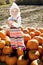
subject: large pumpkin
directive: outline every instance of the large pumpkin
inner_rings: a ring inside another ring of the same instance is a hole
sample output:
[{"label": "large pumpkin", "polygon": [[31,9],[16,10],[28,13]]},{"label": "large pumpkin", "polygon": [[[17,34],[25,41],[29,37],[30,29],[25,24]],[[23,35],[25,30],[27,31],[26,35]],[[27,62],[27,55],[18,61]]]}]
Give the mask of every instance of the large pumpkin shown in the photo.
[{"label": "large pumpkin", "polygon": [[0,40],[0,49],[4,48],[5,44],[6,44],[4,40]]},{"label": "large pumpkin", "polygon": [[32,50],[33,49],[37,49],[39,45],[39,43],[36,39],[32,39],[28,41],[26,46],[27,48]]},{"label": "large pumpkin", "polygon": [[40,54],[39,51],[35,50],[31,50],[28,52],[28,56],[30,60],[34,60],[39,58]]},{"label": "large pumpkin", "polygon": [[1,39],[5,39],[6,37],[6,32],[4,30],[0,30],[0,35]]},{"label": "large pumpkin", "polygon": [[17,50],[17,54],[18,56],[23,55],[24,55],[24,53],[21,47],[20,46]]},{"label": "large pumpkin", "polygon": [[31,39],[31,36],[28,34],[24,34],[24,42],[26,42]]},{"label": "large pumpkin", "polygon": [[28,60],[23,59],[23,55],[22,55],[18,58],[17,63],[17,65],[27,65],[28,64]]},{"label": "large pumpkin", "polygon": [[39,59],[35,59],[37,60],[32,61],[30,65],[43,65],[43,61],[42,63]]},{"label": "large pumpkin", "polygon": [[3,53],[6,54],[11,54],[12,52],[12,48],[8,46],[5,46],[3,49]]},{"label": "large pumpkin", "polygon": [[17,61],[17,58],[16,57],[12,57],[6,56],[6,64],[9,65],[16,65]]},{"label": "large pumpkin", "polygon": [[39,45],[40,43],[42,46],[43,42],[43,37],[39,36],[36,36],[33,38],[39,41]]}]

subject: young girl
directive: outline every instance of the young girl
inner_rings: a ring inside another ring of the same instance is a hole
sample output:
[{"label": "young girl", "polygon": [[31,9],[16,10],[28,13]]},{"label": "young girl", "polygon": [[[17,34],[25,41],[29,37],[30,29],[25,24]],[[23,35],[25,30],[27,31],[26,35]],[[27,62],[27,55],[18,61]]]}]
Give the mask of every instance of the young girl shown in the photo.
[{"label": "young girl", "polygon": [[11,43],[12,48],[15,48],[13,49],[20,47],[25,48],[23,36],[22,32],[20,28],[21,24],[21,21],[20,10],[16,3],[13,3],[10,9],[10,13],[11,17],[9,17],[7,23],[10,28],[14,28],[10,33],[11,40],[12,40],[13,37],[13,41],[11,41]]},{"label": "young girl", "polygon": [[8,22],[7,22],[10,27],[12,26],[17,28],[21,26],[21,21],[20,10],[16,3],[13,3],[10,9],[10,13],[11,17],[8,18]]}]

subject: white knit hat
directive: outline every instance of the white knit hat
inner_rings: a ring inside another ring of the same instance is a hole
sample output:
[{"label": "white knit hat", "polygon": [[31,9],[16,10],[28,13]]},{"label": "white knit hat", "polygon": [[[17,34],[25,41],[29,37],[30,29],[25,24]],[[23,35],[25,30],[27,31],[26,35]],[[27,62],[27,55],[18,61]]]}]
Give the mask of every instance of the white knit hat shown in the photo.
[{"label": "white knit hat", "polygon": [[12,17],[11,11],[12,9],[17,8],[18,9],[18,13],[17,16],[20,16],[20,10],[17,4],[13,2],[13,3],[10,9],[10,14]]}]

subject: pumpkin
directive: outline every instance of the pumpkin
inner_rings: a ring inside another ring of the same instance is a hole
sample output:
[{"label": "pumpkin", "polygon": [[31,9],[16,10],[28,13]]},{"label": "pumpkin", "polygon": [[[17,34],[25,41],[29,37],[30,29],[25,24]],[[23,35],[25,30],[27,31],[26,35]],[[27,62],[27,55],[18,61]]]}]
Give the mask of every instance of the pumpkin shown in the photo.
[{"label": "pumpkin", "polygon": [[29,32],[26,28],[25,30],[24,28],[23,33],[28,34]]},{"label": "pumpkin", "polygon": [[24,55],[24,53],[21,47],[20,46],[17,50],[17,54],[18,56],[23,55]]},{"label": "pumpkin", "polygon": [[0,49],[4,48],[6,43],[5,42],[4,40],[0,40]]},{"label": "pumpkin", "polygon": [[37,28],[37,30],[39,30],[42,34],[43,32],[43,28]]},{"label": "pumpkin", "polygon": [[38,48],[39,44],[39,43],[36,39],[32,39],[28,41],[26,45],[27,48],[31,50],[33,49],[33,50]]},{"label": "pumpkin", "polygon": [[4,55],[2,55],[0,59],[1,59],[1,62],[5,62],[6,56]]},{"label": "pumpkin", "polygon": [[7,35],[5,39],[6,45],[10,45],[11,40],[10,39]]},{"label": "pumpkin", "polygon": [[35,36],[34,39],[38,40],[39,44],[41,44],[42,46],[43,42],[43,37],[39,36]]},{"label": "pumpkin", "polygon": [[1,39],[5,39],[6,37],[6,32],[4,30],[0,30],[0,35]]},{"label": "pumpkin", "polygon": [[24,34],[24,42],[26,42],[31,39],[31,36],[28,34]]},{"label": "pumpkin", "polygon": [[35,50],[31,50],[28,52],[28,56],[30,60],[34,60],[39,58],[40,54],[39,51]]},{"label": "pumpkin", "polygon": [[16,56],[12,57],[6,56],[6,64],[9,65],[16,65],[17,60]]},{"label": "pumpkin", "polygon": [[12,48],[8,46],[5,46],[3,49],[3,53],[6,54],[11,54],[12,52]]},{"label": "pumpkin", "polygon": [[37,30],[35,30],[35,35],[38,36],[42,33],[41,32]]},{"label": "pumpkin", "polygon": [[27,65],[28,64],[28,60],[23,59],[23,55],[19,56],[19,57],[17,61],[17,65]]},{"label": "pumpkin", "polygon": [[27,30],[30,32],[34,32],[35,30],[35,28],[31,27],[27,27]]},{"label": "pumpkin", "polygon": [[34,32],[30,32],[31,39],[32,38],[36,35],[35,34]]},{"label": "pumpkin", "polygon": [[38,59],[34,60],[33,60],[30,65],[43,65],[43,62],[42,62]]},{"label": "pumpkin", "polygon": [[38,50],[40,53],[41,55],[43,51],[42,50],[42,46],[38,46]]},{"label": "pumpkin", "polygon": [[43,33],[41,33],[40,36],[43,37]]}]

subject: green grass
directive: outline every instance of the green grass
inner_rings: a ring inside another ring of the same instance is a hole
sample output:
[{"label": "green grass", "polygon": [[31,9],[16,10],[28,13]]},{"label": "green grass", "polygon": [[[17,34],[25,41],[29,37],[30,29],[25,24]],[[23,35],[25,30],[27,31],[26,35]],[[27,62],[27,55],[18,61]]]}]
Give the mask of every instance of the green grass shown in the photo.
[{"label": "green grass", "polygon": [[10,6],[11,6],[11,4],[7,4],[5,5],[0,5],[0,8],[6,8]]},{"label": "green grass", "polygon": [[4,20],[4,18],[0,18],[0,21]]}]

